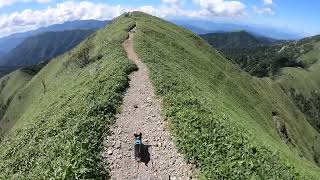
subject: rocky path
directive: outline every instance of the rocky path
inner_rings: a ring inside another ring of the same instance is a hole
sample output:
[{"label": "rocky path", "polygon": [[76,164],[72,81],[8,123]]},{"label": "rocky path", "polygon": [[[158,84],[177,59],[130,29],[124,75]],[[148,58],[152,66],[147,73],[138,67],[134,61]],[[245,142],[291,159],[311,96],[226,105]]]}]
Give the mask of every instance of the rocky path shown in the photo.
[{"label": "rocky path", "polygon": [[[182,155],[178,153],[172,140],[169,132],[163,119],[160,114],[161,110],[160,101],[156,99],[152,85],[149,79],[147,67],[141,62],[134,50],[132,40],[133,34],[131,30],[128,39],[122,44],[127,53],[128,58],[135,62],[139,69],[138,71],[134,72],[130,75],[130,86],[125,94],[122,113],[117,116],[117,120],[115,124],[111,129],[113,134],[105,140],[106,148],[103,155],[106,162],[110,163],[110,174],[112,179],[141,179],[145,180],[152,179],[180,179],[187,180],[193,178],[193,170],[192,166],[184,162]],[[150,157],[144,157],[144,162],[138,163],[134,157],[134,132],[142,133],[142,140],[148,149]]]}]

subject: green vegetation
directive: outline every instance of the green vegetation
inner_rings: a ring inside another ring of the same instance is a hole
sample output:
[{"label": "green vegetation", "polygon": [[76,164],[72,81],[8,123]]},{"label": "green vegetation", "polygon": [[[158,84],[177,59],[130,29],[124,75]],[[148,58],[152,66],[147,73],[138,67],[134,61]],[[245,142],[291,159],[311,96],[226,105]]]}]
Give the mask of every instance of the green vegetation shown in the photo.
[{"label": "green vegetation", "polygon": [[46,64],[42,63],[43,64],[39,64],[19,69],[5,76],[0,79],[0,132],[0,139],[3,134],[8,130],[10,125],[13,121],[11,121],[5,116],[7,109],[10,105],[12,100],[19,91],[42,69]]},{"label": "green vegetation", "polygon": [[[277,83],[269,79],[260,79],[252,77],[227,60],[217,51],[213,49],[203,40],[195,34],[157,18],[140,13],[133,13],[132,17],[137,23],[137,32],[134,38],[135,48],[139,56],[149,67],[151,77],[158,95],[162,97],[164,102],[164,113],[172,127],[178,147],[186,156],[189,161],[197,165],[203,178],[224,179],[319,179],[319,169],[316,165],[315,157],[320,151],[318,133],[308,122],[304,116]],[[272,112],[277,112],[280,120],[286,126],[291,143],[286,144],[281,140],[272,117]]]},{"label": "green vegetation", "polygon": [[221,49],[222,52],[233,62],[252,75],[260,77],[272,76],[277,73],[281,68],[286,67],[300,67],[304,68],[305,65],[302,62],[298,61],[299,54],[296,49],[290,46],[276,45],[270,46],[261,46],[246,48],[231,48]]},{"label": "green vegetation", "polygon": [[285,87],[285,89],[293,88],[303,95],[308,96],[312,93],[310,92],[319,91],[320,89],[320,62],[319,62],[312,65],[307,69],[287,67],[288,68],[282,68],[278,74],[279,75],[274,78],[281,84]]},{"label": "green vegetation", "polygon": [[[310,94],[310,96],[306,96],[300,93],[296,90],[292,88],[290,88],[289,93],[294,102],[302,112],[306,115],[308,120],[309,120],[311,125],[313,125],[314,128],[320,132],[320,93],[319,95],[318,91],[312,91]],[[316,159],[317,162],[320,163],[320,159]]]},{"label": "green vegetation", "polygon": [[0,66],[0,78],[8,74],[21,68],[20,66]]},{"label": "green vegetation", "polygon": [[273,41],[281,44],[275,45],[270,41],[255,38],[254,36],[244,32],[236,32],[232,33],[220,33],[203,35],[202,37],[212,45],[220,50],[230,58],[228,59],[241,67],[244,70],[255,76],[262,77],[268,76],[279,81],[283,89],[291,98],[296,106],[305,114],[309,122],[319,131],[319,115],[320,109],[317,105],[318,101],[316,94],[320,89],[320,66],[318,62],[320,59],[320,36],[309,37],[296,42],[289,42]]},{"label": "green vegetation", "polygon": [[304,39],[295,43],[295,47],[301,52],[300,55],[297,55],[297,60],[304,64],[306,68],[302,69],[303,68],[283,68],[277,75],[276,79],[283,84],[286,88],[291,87],[298,91],[304,95],[310,95],[310,92],[315,91],[320,91],[320,50],[319,52],[320,45],[320,37],[318,36],[308,38]]},{"label": "green vegetation", "polygon": [[296,49],[295,53],[296,61],[303,65],[304,68],[287,67],[280,69],[274,78],[282,87],[285,92],[292,98],[292,100],[301,111],[305,114],[307,119],[310,123],[316,129],[320,132],[319,124],[319,114],[320,110],[319,103],[319,98],[318,94],[320,90],[320,50],[319,52],[320,44],[320,36],[315,36],[309,38],[303,39],[295,43],[292,43],[284,46],[283,50],[287,52],[287,49]]},{"label": "green vegetation", "polygon": [[102,147],[102,141],[107,132],[107,125],[112,122],[121,102],[124,91],[128,85],[128,74],[136,69],[135,65],[127,59],[126,54],[121,45],[128,35],[127,31],[134,25],[133,21],[122,16],[105,29],[99,31],[73,50],[53,60],[47,65],[14,95],[4,117],[11,123],[11,128],[0,142],[0,179],[102,179],[106,174],[103,167],[100,154]]},{"label": "green vegetation", "polygon": [[282,49],[283,45],[290,44],[290,42],[283,40],[277,40],[265,37],[260,37],[256,36],[244,31],[237,32],[227,32],[213,33],[202,35],[200,36],[215,48],[224,53],[227,58],[236,64],[238,64],[242,69],[255,76],[262,77],[268,76],[277,73],[281,68],[286,67],[303,67],[304,64],[297,61],[295,56],[301,52],[297,52],[297,48],[293,48],[292,45]]},{"label": "green vegetation", "polygon": [[[73,50],[51,61],[43,68],[36,66],[18,71],[7,76],[13,79],[0,79],[2,89],[0,97],[4,104],[8,104],[3,112],[2,122],[6,122],[6,133],[0,143],[0,179],[102,179],[109,174],[104,170],[101,159],[102,141],[104,136],[108,135],[108,127],[113,121],[121,103],[124,91],[128,85],[128,74],[136,69],[135,65],[127,59],[125,51],[121,45],[128,35],[127,31],[136,25],[137,31],[134,37],[135,49],[140,57],[149,67],[151,78],[157,93],[164,101],[164,113],[174,133],[175,140],[180,151],[185,154],[187,160],[199,168],[201,178],[212,179],[319,179],[319,168],[315,165],[319,163],[320,145],[319,133],[307,121],[308,116],[302,113],[285,90],[294,85],[303,87],[305,78],[316,76],[315,68],[318,64],[312,64],[308,70],[293,68],[306,76],[300,77],[299,73],[291,75],[301,79],[299,86],[284,75],[289,68],[280,69],[275,73],[284,73],[275,77],[276,81],[269,78],[254,78],[229,61],[198,36],[189,31],[155,17],[137,12],[130,15],[126,14],[116,19],[108,28],[98,31]],[[287,131],[290,142],[285,144],[278,133],[277,126],[272,114],[277,114],[277,118]],[[301,46],[305,49],[314,50],[315,45]],[[292,53],[291,47],[278,50]],[[316,88],[316,80],[309,86]],[[297,93],[311,92],[311,88]],[[319,101],[309,101],[315,106]],[[10,84],[15,78],[17,82],[12,82],[18,87]],[[306,57],[304,64],[309,62]]]},{"label": "green vegetation", "polygon": [[288,42],[279,40],[275,40],[261,37],[259,38],[244,32],[235,32],[231,33],[221,33],[202,35],[201,37],[214,47],[224,53],[227,58],[252,75],[260,77],[264,77],[268,76],[271,77],[279,73],[280,70],[285,67],[300,67],[306,69],[316,63],[320,58],[320,40],[319,36],[311,37],[295,42]]},{"label": "green vegetation", "polygon": [[7,108],[10,104],[13,98],[19,90],[23,87],[32,79],[33,75],[28,73],[21,70],[16,70],[10,74],[5,76],[0,79],[0,138],[1,140],[1,135],[5,132],[8,121],[4,118],[3,118],[6,112]]},{"label": "green vegetation", "polygon": [[303,39],[297,42],[297,45],[301,47],[303,53],[299,59],[305,64],[308,66],[309,66],[315,63],[320,60],[320,35],[316,36],[315,36]]},{"label": "green vegetation", "polygon": [[47,61],[70,50],[80,43],[94,32],[94,30],[70,30],[72,31],[52,32],[48,32],[41,34],[28,38],[7,54],[0,59],[7,66],[28,66],[37,64],[41,62]]},{"label": "green vegetation", "polygon": [[257,47],[268,46],[283,43],[287,41],[282,40],[278,40],[264,37],[260,37],[255,35],[253,35],[245,31],[237,31],[235,32],[223,32],[211,33],[200,35],[200,36],[215,48],[224,50],[225,49],[234,49],[253,48]]}]

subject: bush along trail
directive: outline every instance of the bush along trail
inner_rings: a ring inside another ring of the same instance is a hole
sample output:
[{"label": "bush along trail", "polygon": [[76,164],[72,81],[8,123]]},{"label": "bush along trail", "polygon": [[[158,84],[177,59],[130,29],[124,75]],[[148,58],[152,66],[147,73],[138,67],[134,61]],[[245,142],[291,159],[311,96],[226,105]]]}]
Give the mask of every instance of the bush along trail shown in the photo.
[{"label": "bush along trail", "polygon": [[[118,116],[115,125],[111,129],[112,135],[107,137],[105,143],[106,148],[104,154],[105,160],[109,165],[107,170],[108,172],[110,167],[110,174],[112,179],[191,179],[194,175],[193,167],[185,162],[182,155],[178,153],[172,140],[166,124],[161,116],[161,101],[155,97],[153,88],[148,76],[148,69],[141,61],[135,52],[133,46],[133,38],[135,31],[134,27],[129,33],[129,37],[123,44],[128,56],[138,67],[138,71],[134,72],[129,76],[130,80],[130,86],[125,94],[122,112]],[[134,133],[142,132],[143,154],[140,164],[134,157]]]}]

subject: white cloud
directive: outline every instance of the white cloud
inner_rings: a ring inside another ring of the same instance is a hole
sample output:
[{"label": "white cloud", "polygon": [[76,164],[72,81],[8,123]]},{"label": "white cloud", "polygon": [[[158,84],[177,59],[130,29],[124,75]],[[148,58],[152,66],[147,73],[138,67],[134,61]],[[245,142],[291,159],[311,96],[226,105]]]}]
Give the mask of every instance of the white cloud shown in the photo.
[{"label": "white cloud", "polygon": [[42,3],[48,3],[52,1],[50,0],[37,0],[37,2]]},{"label": "white cloud", "polygon": [[160,0],[164,3],[173,4],[178,4],[182,2],[181,0]]},{"label": "white cloud", "polygon": [[93,19],[111,19],[121,14],[127,10],[117,6],[109,6],[105,4],[93,4],[95,3],[85,1],[81,2],[76,2],[68,1],[56,5],[56,7],[50,7],[46,9],[42,10],[33,10],[27,9],[21,12],[15,12],[8,15],[0,15],[0,36],[2,36],[18,32],[26,31],[40,27],[55,24],[62,23],[66,21],[76,20]]},{"label": "white cloud", "polygon": [[168,4],[172,6],[181,6],[184,2],[184,0],[161,0],[161,2],[165,3],[163,4]]},{"label": "white cloud", "polygon": [[[15,12],[5,15],[0,15],[0,37],[19,32],[29,31],[37,28],[62,23],[66,21],[92,19],[102,20],[111,19],[125,12],[138,10],[160,17],[178,16],[185,17],[195,17],[208,18],[214,16],[239,16],[244,14],[245,5],[237,1],[211,0],[212,1],[198,0],[193,0],[200,5],[201,9],[199,10],[187,10],[181,7],[184,0],[162,0],[163,4],[157,7],[151,6],[145,6],[134,8],[110,5],[103,3],[96,3],[88,1],[68,1],[56,4],[56,6],[40,10],[33,10],[27,9],[20,12]],[[0,0],[0,2],[19,1],[30,1],[47,2],[51,0]]]},{"label": "white cloud", "polygon": [[219,0],[194,0],[195,3],[199,4],[202,8],[201,14],[209,16],[241,16],[245,14],[245,5],[239,1],[235,1]]},{"label": "white cloud", "polygon": [[27,3],[28,2],[33,2],[44,3],[48,3],[52,1],[50,0],[0,0],[0,8],[7,6],[13,5],[13,4],[21,2]]},{"label": "white cloud", "polygon": [[8,6],[15,3],[16,0],[0,0],[0,8],[6,6]]},{"label": "white cloud", "polygon": [[253,6],[253,9],[255,13],[259,14],[270,15],[274,15],[276,14],[274,10],[273,9],[273,0],[263,0],[264,4],[262,7]]},{"label": "white cloud", "polygon": [[268,7],[265,7],[259,8],[255,6],[253,6],[254,13],[255,12],[258,14],[271,15],[275,15],[275,13],[272,8]]},{"label": "white cloud", "polygon": [[272,5],[273,4],[273,0],[263,0],[265,5]]}]

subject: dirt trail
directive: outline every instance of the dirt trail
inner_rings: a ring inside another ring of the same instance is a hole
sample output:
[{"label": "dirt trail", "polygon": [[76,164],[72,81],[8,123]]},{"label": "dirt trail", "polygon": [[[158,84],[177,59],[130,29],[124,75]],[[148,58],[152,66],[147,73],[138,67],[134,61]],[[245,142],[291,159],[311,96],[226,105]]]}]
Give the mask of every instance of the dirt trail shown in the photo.
[{"label": "dirt trail", "polygon": [[[147,67],[140,60],[134,50],[132,38],[134,30],[129,33],[129,38],[123,44],[129,59],[133,60],[140,70],[133,72],[130,76],[130,86],[125,94],[122,113],[117,116],[117,120],[115,124],[111,129],[113,133],[110,137],[107,137],[105,144],[110,149],[105,149],[104,156],[106,161],[111,164],[111,170],[110,174],[112,179],[141,179],[145,180],[152,179],[190,179],[193,175],[193,169],[191,165],[185,163],[182,155],[178,153],[171,139],[169,131],[166,127],[166,124],[161,116],[161,104],[160,100],[156,99],[152,85],[149,79]],[[147,156],[143,158],[146,163],[139,163],[135,160],[133,147],[134,145],[134,133],[142,132],[142,138],[143,144],[151,146],[148,149],[150,156],[149,160]]]}]

